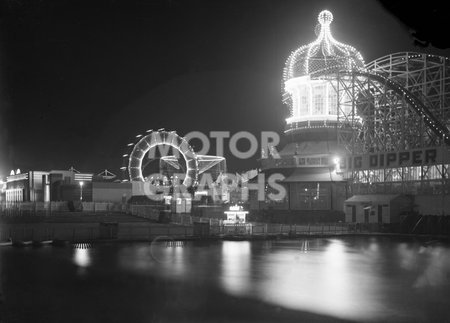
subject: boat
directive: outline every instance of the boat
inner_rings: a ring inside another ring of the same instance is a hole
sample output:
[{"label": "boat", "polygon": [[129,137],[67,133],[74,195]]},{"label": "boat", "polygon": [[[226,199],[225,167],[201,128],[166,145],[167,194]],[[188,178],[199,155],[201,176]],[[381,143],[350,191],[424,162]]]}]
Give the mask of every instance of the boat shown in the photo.
[{"label": "boat", "polygon": [[15,240],[17,241],[12,241],[12,245],[17,247],[21,247],[30,246],[32,245],[33,241],[29,240],[24,241],[20,240]]},{"label": "boat", "polygon": [[0,246],[12,246],[12,241],[10,240],[8,241],[0,242]]},{"label": "boat", "polygon": [[45,245],[49,245],[53,243],[53,240],[35,240],[32,242],[33,246],[37,247]]}]

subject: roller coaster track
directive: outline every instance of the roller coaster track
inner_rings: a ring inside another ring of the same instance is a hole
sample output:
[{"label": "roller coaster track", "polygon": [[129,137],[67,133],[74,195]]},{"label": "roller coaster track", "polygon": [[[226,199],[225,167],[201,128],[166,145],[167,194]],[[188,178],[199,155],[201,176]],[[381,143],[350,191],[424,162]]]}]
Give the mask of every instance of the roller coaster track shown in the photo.
[{"label": "roller coaster track", "polygon": [[419,98],[401,85],[395,81],[386,77],[381,74],[376,73],[364,70],[340,70],[339,74],[349,75],[353,77],[356,76],[370,78],[382,84],[385,84],[387,87],[398,95],[404,98],[405,100],[418,115],[422,117],[425,123],[438,138],[442,138],[447,145],[450,145],[450,132],[446,125],[437,118]]}]

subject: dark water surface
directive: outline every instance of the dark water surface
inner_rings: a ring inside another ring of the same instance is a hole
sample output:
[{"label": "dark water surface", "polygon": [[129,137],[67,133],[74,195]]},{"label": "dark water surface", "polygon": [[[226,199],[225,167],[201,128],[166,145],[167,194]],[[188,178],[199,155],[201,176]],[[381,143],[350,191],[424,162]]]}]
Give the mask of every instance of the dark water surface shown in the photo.
[{"label": "dark water surface", "polygon": [[1,275],[1,288],[4,296],[0,318],[1,322],[316,322],[352,321],[357,322],[450,322],[450,247],[441,243],[381,237],[345,237],[333,239],[311,239],[291,241],[286,240],[249,242],[245,241],[189,242],[184,246],[168,246],[165,242],[141,243],[96,244],[92,249],[80,249],[69,247],[12,248],[0,247]]}]

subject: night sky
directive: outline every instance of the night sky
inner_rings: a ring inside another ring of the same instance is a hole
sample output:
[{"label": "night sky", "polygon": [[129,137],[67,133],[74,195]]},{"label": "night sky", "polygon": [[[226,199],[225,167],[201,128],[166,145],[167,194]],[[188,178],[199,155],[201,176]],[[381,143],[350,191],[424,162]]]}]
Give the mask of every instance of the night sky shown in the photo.
[{"label": "night sky", "polygon": [[[0,0],[0,176],[8,175],[10,169],[35,170],[67,169],[72,166],[81,171],[98,173],[106,168],[117,174],[122,162],[123,147],[138,134],[148,129],[164,128],[177,131],[181,135],[193,130],[205,132],[224,130],[234,133],[243,130],[252,131],[258,138],[261,130],[282,131],[287,111],[281,104],[281,75],[285,60],[292,50],[315,39],[314,29],[318,13],[325,8],[333,12],[332,32],[336,40],[355,46],[368,62],[390,53],[405,51],[427,52],[450,57],[450,43],[442,36],[445,23],[444,4],[427,1],[428,7],[413,6],[411,1],[371,1],[351,0],[319,1],[233,0],[225,1],[203,0],[186,1],[138,0],[128,1]],[[244,171],[257,166],[256,159],[238,160],[226,155],[230,171]]]}]

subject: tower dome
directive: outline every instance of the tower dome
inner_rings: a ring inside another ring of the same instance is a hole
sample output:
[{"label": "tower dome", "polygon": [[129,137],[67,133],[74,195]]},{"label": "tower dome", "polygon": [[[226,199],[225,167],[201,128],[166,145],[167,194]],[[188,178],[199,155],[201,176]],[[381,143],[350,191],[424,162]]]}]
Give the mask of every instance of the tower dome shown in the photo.
[{"label": "tower dome", "polygon": [[290,116],[286,119],[288,131],[297,130],[301,128],[334,127],[338,121],[338,94],[334,86],[332,78],[325,80],[320,76],[332,75],[340,70],[362,69],[365,65],[362,55],[353,47],[339,42],[331,35],[330,27],[334,17],[330,11],[324,10],[319,13],[318,18],[319,30],[316,40],[293,51],[286,62],[283,75],[283,102],[290,107]]},{"label": "tower dome", "polygon": [[362,56],[354,47],[341,43],[334,39],[331,33],[330,26],[333,20],[333,16],[330,11],[324,10],[318,14],[318,21],[320,25],[320,30],[316,40],[293,51],[287,60],[285,65],[283,79],[286,81],[292,78],[308,75],[312,77],[332,73],[343,68],[347,69],[358,68],[363,68],[365,64]]}]

